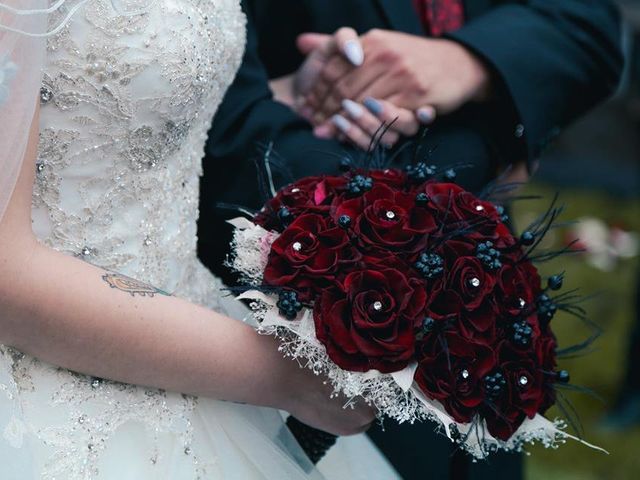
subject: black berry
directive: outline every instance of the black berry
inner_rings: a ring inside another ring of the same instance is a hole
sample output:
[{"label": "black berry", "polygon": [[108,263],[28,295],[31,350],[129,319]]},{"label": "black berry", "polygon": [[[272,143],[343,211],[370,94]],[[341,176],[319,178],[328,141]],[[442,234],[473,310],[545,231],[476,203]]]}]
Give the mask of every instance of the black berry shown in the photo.
[{"label": "black berry", "polygon": [[444,270],[443,264],[444,264],[443,258],[436,254],[432,253],[423,252],[415,263],[414,266],[423,277],[427,279],[432,279],[442,274]]},{"label": "black berry", "polygon": [[348,228],[351,224],[351,217],[347,215],[341,215],[338,220],[338,225],[344,229]]},{"label": "black berry", "polygon": [[490,241],[486,241],[478,244],[476,250],[476,257],[490,270],[497,270],[501,268],[502,264],[500,260],[501,255],[499,251],[495,249],[493,243]]},{"label": "black berry", "polygon": [[289,320],[294,320],[302,309],[303,305],[299,302],[298,297],[296,292],[287,290],[280,292],[278,301],[276,305],[277,305],[280,314]]},{"label": "black berry", "polygon": [[350,194],[355,196],[360,195],[370,190],[373,186],[373,181],[370,177],[366,177],[362,175],[355,175],[349,182],[347,185],[347,189]]}]

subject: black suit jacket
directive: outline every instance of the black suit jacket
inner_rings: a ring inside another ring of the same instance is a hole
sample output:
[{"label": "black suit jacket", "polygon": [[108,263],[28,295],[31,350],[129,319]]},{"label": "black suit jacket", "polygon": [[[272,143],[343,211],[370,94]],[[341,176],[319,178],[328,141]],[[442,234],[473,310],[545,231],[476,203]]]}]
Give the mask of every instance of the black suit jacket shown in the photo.
[{"label": "black suit jacket", "polygon": [[[427,142],[438,147],[430,161],[440,165],[463,162],[472,164],[472,168],[462,171],[458,180],[465,187],[476,191],[494,176],[498,165],[521,159],[534,160],[564,126],[612,92],[617,84],[622,64],[619,42],[618,14],[609,0],[465,0],[467,22],[463,28],[446,36],[461,43],[481,57],[494,72],[497,94],[491,104],[469,105],[452,115],[439,119],[428,135]],[[287,107],[274,101],[268,86],[268,80],[294,72],[304,60],[295,47],[295,39],[301,33],[310,31],[331,33],[343,26],[351,26],[362,34],[373,28],[392,29],[418,35],[424,34],[410,0],[243,0],[243,7],[248,16],[248,43],[242,66],[215,118],[207,146],[202,192],[199,243],[200,255],[209,267],[228,281],[234,281],[220,265],[228,249],[230,230],[223,221],[231,215],[215,209],[217,201],[256,207],[260,204],[253,161],[258,143],[273,142],[295,177],[336,171],[338,160],[349,148],[336,142],[316,139],[307,123]],[[451,446],[446,440],[434,438],[431,424],[411,428],[388,423],[387,433],[373,432],[374,438],[406,479],[423,478],[425,465],[429,470],[428,478],[447,478]],[[513,456],[498,458],[472,468],[470,478],[521,479],[521,457]]]}]

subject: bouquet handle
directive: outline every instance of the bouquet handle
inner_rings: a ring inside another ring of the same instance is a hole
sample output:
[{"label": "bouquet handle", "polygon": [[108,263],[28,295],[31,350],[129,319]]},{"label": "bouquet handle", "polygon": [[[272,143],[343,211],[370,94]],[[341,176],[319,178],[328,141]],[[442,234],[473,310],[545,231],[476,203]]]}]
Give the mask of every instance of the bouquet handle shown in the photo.
[{"label": "bouquet handle", "polygon": [[336,442],[338,437],[334,435],[307,425],[293,417],[289,416],[286,422],[287,426],[290,430],[303,450],[314,465],[318,463]]}]

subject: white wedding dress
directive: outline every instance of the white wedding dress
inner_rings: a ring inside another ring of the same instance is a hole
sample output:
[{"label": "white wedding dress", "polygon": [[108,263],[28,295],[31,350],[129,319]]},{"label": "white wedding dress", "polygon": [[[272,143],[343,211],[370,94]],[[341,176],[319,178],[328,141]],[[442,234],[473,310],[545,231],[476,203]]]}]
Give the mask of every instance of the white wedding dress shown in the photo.
[{"label": "white wedding dress", "polygon": [[[196,256],[199,180],[205,139],[213,116],[241,62],[245,38],[245,20],[237,0],[156,0],[143,14],[122,16],[109,0],[88,0],[59,33],[48,40],[43,84],[40,93],[41,114],[39,151],[33,199],[33,227],[44,244],[93,264],[145,281],[173,294],[241,319],[246,313],[240,304],[222,297],[220,283],[201,265]],[[50,365],[8,347],[0,346],[0,480],[48,479],[171,480],[212,479],[396,479],[396,474],[364,436],[341,439],[317,470],[311,467],[282,423],[279,411],[227,403],[92,378]],[[64,8],[51,16],[57,23],[67,12]],[[135,6],[141,0],[118,0]]]}]

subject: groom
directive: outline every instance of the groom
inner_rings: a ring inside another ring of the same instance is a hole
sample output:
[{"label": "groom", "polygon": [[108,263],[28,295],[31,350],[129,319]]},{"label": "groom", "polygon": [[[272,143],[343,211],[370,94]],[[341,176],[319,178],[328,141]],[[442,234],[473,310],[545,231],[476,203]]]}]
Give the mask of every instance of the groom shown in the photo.
[{"label": "groom", "polygon": [[[214,208],[219,201],[257,208],[260,204],[253,162],[257,143],[273,142],[295,177],[337,171],[339,158],[351,149],[335,140],[315,138],[311,125],[293,110],[273,99],[268,81],[294,73],[305,59],[295,46],[298,35],[307,32],[331,33],[347,25],[364,35],[365,51],[374,52],[377,58],[403,60],[377,65],[365,62],[361,68],[341,67],[333,83],[349,87],[339,90],[321,82],[317,85],[332,93],[315,105],[314,118],[328,118],[340,109],[340,91],[356,100],[373,93],[397,101],[412,111],[427,105],[435,105],[439,115],[426,140],[436,148],[431,161],[441,166],[465,162],[473,166],[461,172],[458,181],[463,187],[477,191],[508,165],[524,160],[532,169],[538,156],[566,125],[613,92],[621,69],[617,13],[609,0],[340,0],[245,0],[242,5],[248,16],[248,42],[242,66],[217,115],[209,136],[202,190],[199,252],[204,262],[216,273],[231,281],[221,262],[228,251],[229,229],[223,221],[230,216]],[[385,434],[375,430],[371,435],[405,479],[423,478],[426,467],[430,478],[446,478],[452,448],[446,439],[433,434],[431,425],[397,426],[388,421]],[[521,479],[521,457],[514,454],[471,466],[471,478]],[[488,94],[481,99],[472,98],[459,81],[457,65],[446,64],[453,58],[479,65],[483,76],[489,79]],[[384,82],[385,75],[375,75],[375,68],[390,70],[401,64],[409,66],[406,81]],[[366,33],[377,28],[375,45]],[[367,75],[376,81],[361,81]]]}]

